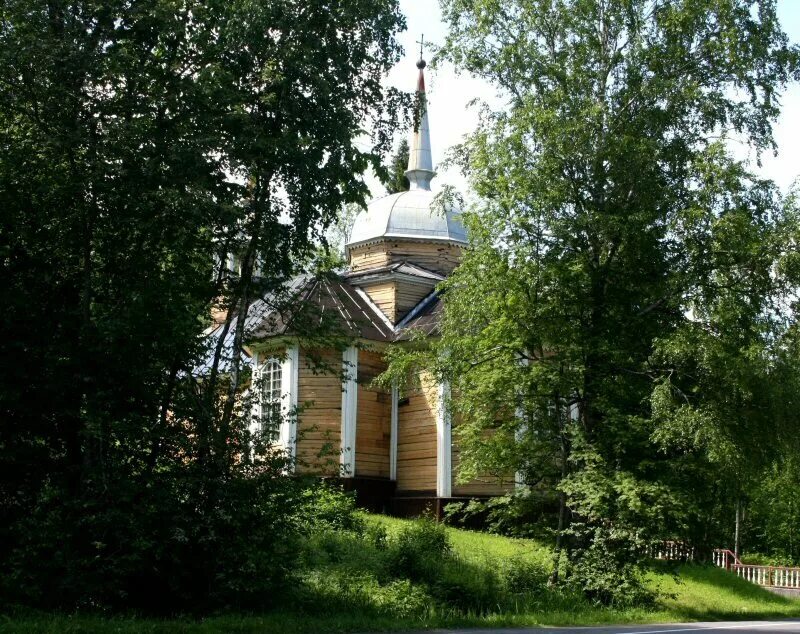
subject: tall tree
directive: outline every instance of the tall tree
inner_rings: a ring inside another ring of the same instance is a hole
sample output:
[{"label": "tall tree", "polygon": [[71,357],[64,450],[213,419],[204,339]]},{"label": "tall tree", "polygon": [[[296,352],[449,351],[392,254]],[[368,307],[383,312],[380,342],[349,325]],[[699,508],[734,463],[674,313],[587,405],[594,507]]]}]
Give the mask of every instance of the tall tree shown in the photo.
[{"label": "tall tree", "polygon": [[[240,363],[244,320],[236,320],[261,293],[280,289],[316,238],[345,203],[362,202],[368,191],[360,176],[369,164],[378,166],[396,125],[398,97],[382,88],[381,77],[399,56],[394,34],[404,24],[395,0],[328,3],[288,1],[63,1],[11,0],[0,7],[0,206],[0,283],[15,335],[0,341],[0,532],[3,590],[16,600],[40,604],[161,606],[169,609],[244,601],[263,594],[284,569],[286,517],[276,488],[282,465],[264,457],[260,462],[242,460],[246,418],[238,400],[247,377]],[[213,301],[229,311],[226,324],[238,353],[212,354],[202,380],[189,380],[204,353],[201,336]],[[354,142],[366,124],[373,133],[374,146],[364,150]],[[222,266],[231,251],[242,256],[237,276]],[[257,283],[253,274],[258,257],[263,267]]]},{"label": "tall tree", "polygon": [[531,483],[546,477],[563,495],[558,547],[568,546],[570,581],[599,601],[636,600],[642,589],[635,572],[647,544],[658,538],[683,535],[705,469],[724,451],[728,465],[767,448],[764,388],[768,386],[776,321],[768,316],[777,290],[771,271],[779,252],[781,204],[774,186],[756,179],[726,154],[725,139],[735,135],[759,151],[774,147],[771,125],[778,112],[777,93],[797,70],[797,49],[790,48],[776,18],[774,2],[751,0],[582,0],[486,2],[442,0],[443,16],[451,29],[440,55],[496,86],[508,105],[500,111],[485,110],[478,130],[461,147],[457,156],[482,200],[468,217],[471,247],[446,287],[441,341],[428,359],[453,383],[465,472],[524,473]]},{"label": "tall tree", "polygon": [[389,195],[409,190],[410,186],[408,179],[405,175],[405,171],[408,169],[409,155],[409,146],[406,139],[402,139],[392,159],[391,163],[388,167],[388,178],[384,184]]}]

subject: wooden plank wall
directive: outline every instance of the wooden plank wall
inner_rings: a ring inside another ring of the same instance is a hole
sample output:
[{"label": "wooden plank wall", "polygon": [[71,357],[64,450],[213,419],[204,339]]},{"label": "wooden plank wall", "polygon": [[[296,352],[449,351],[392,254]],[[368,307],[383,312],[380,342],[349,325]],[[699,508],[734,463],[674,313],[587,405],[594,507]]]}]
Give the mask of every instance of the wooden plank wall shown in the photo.
[{"label": "wooden plank wall", "polygon": [[356,433],[356,453],[355,476],[389,477],[389,462],[391,419],[391,392],[371,386],[371,382],[386,369],[386,364],[381,354],[367,350],[360,350],[358,369],[358,403]]},{"label": "wooden plank wall", "polygon": [[401,319],[423,299],[429,295],[433,290],[435,286],[432,284],[429,286],[400,281],[396,286],[395,296],[396,298],[395,313],[397,322]]},{"label": "wooden plank wall", "polygon": [[430,243],[398,240],[398,241],[387,241],[386,249],[390,262],[407,261],[436,272],[447,275],[458,265],[461,255],[461,247],[444,243]]},{"label": "wooden plank wall", "polygon": [[363,287],[364,291],[368,294],[371,299],[393,324],[397,319],[396,283],[392,281],[390,281]]},{"label": "wooden plank wall", "polygon": [[380,268],[389,264],[389,256],[386,249],[386,245],[382,242],[377,242],[354,248],[349,251],[349,261],[351,270],[358,271]]},{"label": "wooden plank wall", "polygon": [[426,285],[416,284],[400,280],[396,282],[392,281],[384,282],[362,287],[372,300],[393,324],[401,319],[423,299],[431,293],[435,286],[434,284]]},{"label": "wooden plank wall", "polygon": [[430,375],[423,375],[420,388],[411,389],[407,395],[408,402],[398,407],[398,444],[397,467],[397,491],[436,492],[437,445],[436,436],[436,412],[438,396],[437,386]]},{"label": "wooden plank wall", "polygon": [[428,269],[447,275],[458,265],[461,257],[461,247],[453,244],[407,240],[386,240],[361,246],[350,250],[350,268],[354,271],[359,271],[377,268],[401,261],[407,261]]},{"label": "wooden plank wall", "polygon": [[297,472],[330,475],[339,475],[340,454],[342,387],[341,381],[342,353],[333,350],[318,354],[331,369],[325,372],[315,367],[308,357],[308,353],[301,348],[300,353],[300,365],[298,375],[298,404],[302,410],[298,418]]},{"label": "wooden plank wall", "polygon": [[458,417],[454,415],[452,421],[453,426],[451,463],[452,467],[452,495],[457,496],[500,496],[514,489],[514,474],[510,473],[502,478],[488,473],[481,474],[476,478],[460,484],[457,479],[460,456],[459,438],[456,432],[458,424]]}]

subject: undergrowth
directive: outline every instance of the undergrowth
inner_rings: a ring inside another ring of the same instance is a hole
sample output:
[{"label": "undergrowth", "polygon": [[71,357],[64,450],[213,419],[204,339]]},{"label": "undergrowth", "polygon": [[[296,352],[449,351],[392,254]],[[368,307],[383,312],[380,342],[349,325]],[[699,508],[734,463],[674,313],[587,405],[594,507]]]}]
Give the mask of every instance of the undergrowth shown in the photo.
[{"label": "undergrowth", "polygon": [[0,632],[149,632],[153,633],[268,632],[283,633],[381,631],[441,627],[615,624],[724,619],[728,620],[800,616],[800,602],[776,596],[716,568],[697,565],[671,566],[664,564],[653,565],[646,582],[659,598],[651,607],[609,607],[591,603],[577,592],[549,587],[547,581],[552,552],[536,540],[510,538],[446,527],[426,520],[411,521],[357,513],[340,497],[332,496],[321,503],[317,499],[307,525],[297,527],[305,536],[300,545],[299,563],[292,586],[278,602],[281,607],[266,614],[226,614],[204,619],[154,620],[114,617],[19,614],[0,619]]}]

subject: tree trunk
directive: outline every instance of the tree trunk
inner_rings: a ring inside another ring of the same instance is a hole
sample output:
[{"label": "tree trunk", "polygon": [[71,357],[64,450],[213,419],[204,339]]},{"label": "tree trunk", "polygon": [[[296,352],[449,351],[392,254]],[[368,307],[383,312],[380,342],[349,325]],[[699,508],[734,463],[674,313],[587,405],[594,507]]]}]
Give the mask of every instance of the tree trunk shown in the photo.
[{"label": "tree trunk", "polygon": [[[559,513],[555,547],[553,555],[553,569],[549,581],[550,585],[554,585],[558,583],[560,574],[560,564],[561,556],[564,545],[564,531],[566,527],[567,515],[567,501],[565,492],[561,491],[559,494]],[[567,476],[569,446],[565,433],[566,422],[559,411],[558,418],[560,429],[561,474],[561,482]]]},{"label": "tree trunk", "polygon": [[566,513],[566,496],[563,492],[559,492],[559,507],[558,526],[556,536],[556,541],[553,556],[553,570],[548,581],[550,585],[555,585],[559,582],[560,568],[560,561],[563,548],[563,532],[565,527]]},{"label": "tree trunk", "polygon": [[734,555],[738,561],[740,557],[740,533],[742,513],[741,504],[741,498],[737,497],[735,511],[735,526],[734,549]]}]

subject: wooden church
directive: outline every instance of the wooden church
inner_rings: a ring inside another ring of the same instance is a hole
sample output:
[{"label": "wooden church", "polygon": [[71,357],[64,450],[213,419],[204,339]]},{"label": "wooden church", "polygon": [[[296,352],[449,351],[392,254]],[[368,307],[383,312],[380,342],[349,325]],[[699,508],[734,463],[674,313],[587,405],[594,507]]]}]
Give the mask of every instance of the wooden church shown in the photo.
[{"label": "wooden church", "polygon": [[[436,287],[457,266],[467,239],[458,209],[436,210],[430,181],[434,178],[428,115],[425,105],[424,60],[419,60],[418,91],[422,109],[411,138],[408,170],[409,190],[373,200],[356,218],[346,249],[348,268],[336,276],[306,276],[294,280],[292,289],[298,307],[311,304],[320,314],[333,315],[342,329],[350,335],[346,348],[313,349],[293,325],[292,315],[279,314],[264,301],[255,303],[247,316],[248,349],[254,376],[262,387],[255,425],[262,424],[270,412],[280,414],[278,443],[294,457],[295,471],[340,479],[365,507],[400,514],[415,514],[429,508],[439,513],[444,504],[454,499],[504,494],[513,483],[489,477],[465,483],[457,483],[458,446],[453,440],[453,422],[448,412],[449,387],[424,375],[405,390],[377,388],[372,381],[386,369],[385,352],[392,346],[405,346],[416,330],[431,338],[437,336],[438,317],[443,306]],[[320,371],[320,365],[337,371]]]}]

